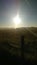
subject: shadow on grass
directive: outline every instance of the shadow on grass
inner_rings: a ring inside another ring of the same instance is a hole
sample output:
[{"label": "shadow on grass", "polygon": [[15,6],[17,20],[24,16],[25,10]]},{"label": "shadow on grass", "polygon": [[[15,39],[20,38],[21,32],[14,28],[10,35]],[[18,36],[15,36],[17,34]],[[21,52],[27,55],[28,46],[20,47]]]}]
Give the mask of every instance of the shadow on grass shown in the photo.
[{"label": "shadow on grass", "polygon": [[7,50],[4,48],[3,49],[4,46],[2,45],[6,45],[7,48],[7,46],[12,47],[7,43],[9,42],[5,42],[8,44],[5,44],[4,42],[0,44],[0,61],[1,65],[2,63],[6,64],[15,65],[23,65],[30,64],[28,65],[36,63],[34,62],[36,61],[31,61],[26,59],[26,58],[23,59],[22,57],[15,55],[11,55],[11,53]]}]

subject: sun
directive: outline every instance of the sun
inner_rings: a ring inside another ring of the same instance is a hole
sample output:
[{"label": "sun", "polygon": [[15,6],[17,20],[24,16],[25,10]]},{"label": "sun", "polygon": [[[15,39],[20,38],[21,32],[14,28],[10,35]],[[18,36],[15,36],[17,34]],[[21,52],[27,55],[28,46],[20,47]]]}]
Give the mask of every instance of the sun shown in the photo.
[{"label": "sun", "polygon": [[19,27],[18,26],[21,22],[21,20],[18,14],[13,18],[13,21],[15,25],[15,27]]}]

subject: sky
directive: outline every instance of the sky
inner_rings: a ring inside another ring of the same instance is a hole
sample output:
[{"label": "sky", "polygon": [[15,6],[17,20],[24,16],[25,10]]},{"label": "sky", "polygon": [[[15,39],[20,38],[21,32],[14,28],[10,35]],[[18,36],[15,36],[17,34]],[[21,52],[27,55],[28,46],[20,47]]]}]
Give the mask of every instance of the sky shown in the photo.
[{"label": "sky", "polygon": [[14,24],[12,18],[13,20],[13,16],[14,18],[17,14],[18,12],[20,19],[21,17],[21,24],[20,22],[19,27],[26,27],[24,26],[29,27],[30,26],[31,27],[35,27],[36,26],[37,28],[37,0],[0,0],[0,27],[14,27]]}]

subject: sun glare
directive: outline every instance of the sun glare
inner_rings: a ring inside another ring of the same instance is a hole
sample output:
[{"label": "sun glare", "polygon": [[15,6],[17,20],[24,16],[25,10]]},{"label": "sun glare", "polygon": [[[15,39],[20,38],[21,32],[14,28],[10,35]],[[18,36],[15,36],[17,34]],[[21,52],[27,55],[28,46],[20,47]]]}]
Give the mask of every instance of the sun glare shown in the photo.
[{"label": "sun glare", "polygon": [[14,23],[17,28],[19,23],[20,25],[21,20],[19,16],[20,15],[18,15],[14,17],[13,20]]}]

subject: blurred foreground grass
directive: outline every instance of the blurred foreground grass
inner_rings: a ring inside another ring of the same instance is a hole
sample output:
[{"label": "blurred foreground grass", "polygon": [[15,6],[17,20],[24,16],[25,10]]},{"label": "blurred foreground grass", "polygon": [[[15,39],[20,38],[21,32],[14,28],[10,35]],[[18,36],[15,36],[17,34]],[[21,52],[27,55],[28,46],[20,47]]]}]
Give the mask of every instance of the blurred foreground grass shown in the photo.
[{"label": "blurred foreground grass", "polygon": [[[0,29],[0,46],[7,50],[11,53],[11,55],[17,55],[17,56],[21,56],[21,35],[24,35],[24,43],[26,43],[24,44],[24,51],[26,51],[24,52],[24,55],[26,59],[29,59],[29,60],[37,60],[37,28],[21,28],[20,29],[18,28],[18,29]],[[29,31],[31,31],[36,34],[36,35],[35,35],[29,32]],[[28,31],[28,30],[30,30]]]}]

